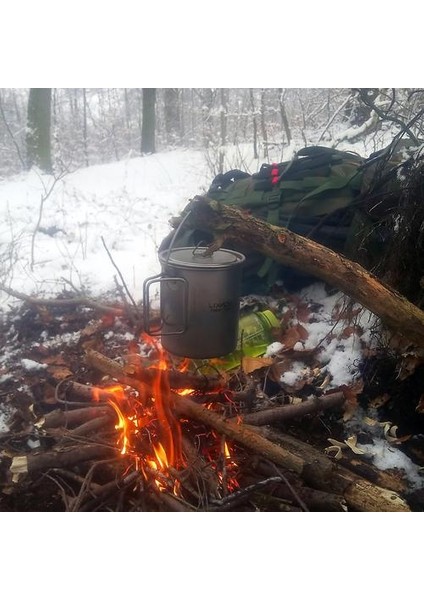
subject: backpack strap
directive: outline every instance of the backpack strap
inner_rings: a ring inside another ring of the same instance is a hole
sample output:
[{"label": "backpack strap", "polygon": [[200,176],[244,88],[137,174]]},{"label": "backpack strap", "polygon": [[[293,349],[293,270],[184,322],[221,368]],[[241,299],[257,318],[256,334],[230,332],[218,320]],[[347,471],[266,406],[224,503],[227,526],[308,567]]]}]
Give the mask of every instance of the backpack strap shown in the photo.
[{"label": "backpack strap", "polygon": [[[277,226],[279,224],[280,210],[281,193],[281,189],[275,188],[269,195],[267,199],[267,223]],[[258,271],[258,276],[262,278],[268,274],[271,267],[274,261],[271,257],[266,257],[263,263]]]}]

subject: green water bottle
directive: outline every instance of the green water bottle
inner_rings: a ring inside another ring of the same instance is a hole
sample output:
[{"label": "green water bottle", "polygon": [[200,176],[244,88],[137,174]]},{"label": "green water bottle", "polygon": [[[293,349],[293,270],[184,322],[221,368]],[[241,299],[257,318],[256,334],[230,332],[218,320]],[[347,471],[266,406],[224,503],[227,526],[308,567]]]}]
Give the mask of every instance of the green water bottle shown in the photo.
[{"label": "green water bottle", "polygon": [[272,329],[280,327],[280,322],[270,309],[263,311],[250,313],[241,317],[239,321],[238,342],[236,348],[232,353],[221,358],[219,368],[228,371],[240,365],[243,356],[257,357],[263,355],[266,351],[267,347],[273,342],[272,333]]}]

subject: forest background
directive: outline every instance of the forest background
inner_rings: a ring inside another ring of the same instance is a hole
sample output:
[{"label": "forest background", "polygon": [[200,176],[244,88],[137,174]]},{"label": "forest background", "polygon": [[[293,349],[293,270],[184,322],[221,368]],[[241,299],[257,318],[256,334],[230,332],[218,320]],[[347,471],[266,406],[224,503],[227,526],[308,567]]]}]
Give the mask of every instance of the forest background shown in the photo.
[{"label": "forest background", "polygon": [[[322,145],[338,147],[345,142],[352,143],[361,142],[359,149],[364,156],[381,149],[423,109],[423,95],[419,88],[160,88],[12,88],[0,90],[0,176],[10,176],[35,165],[46,172],[55,172],[57,176],[79,168],[176,148],[203,149],[212,176],[233,168],[249,170],[251,157],[259,162],[278,161],[301,145]],[[420,119],[406,132],[417,139],[422,133]]]}]

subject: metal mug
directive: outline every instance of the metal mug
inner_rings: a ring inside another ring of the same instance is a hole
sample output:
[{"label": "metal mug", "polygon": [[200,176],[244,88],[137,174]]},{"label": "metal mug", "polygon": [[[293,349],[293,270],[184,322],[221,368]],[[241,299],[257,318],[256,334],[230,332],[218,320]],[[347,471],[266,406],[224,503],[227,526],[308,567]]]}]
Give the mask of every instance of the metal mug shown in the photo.
[{"label": "metal mug", "polygon": [[[161,342],[164,349],[173,354],[190,358],[207,358],[223,356],[233,351],[237,345],[242,265],[245,258],[244,254],[228,249],[221,248],[209,256],[205,256],[206,247],[183,247],[167,250],[158,254],[162,270],[161,274],[146,279],[143,286],[144,328],[148,334],[161,336]],[[150,286],[155,283],[160,283],[160,309],[161,323],[159,328],[153,330],[150,315]]]}]

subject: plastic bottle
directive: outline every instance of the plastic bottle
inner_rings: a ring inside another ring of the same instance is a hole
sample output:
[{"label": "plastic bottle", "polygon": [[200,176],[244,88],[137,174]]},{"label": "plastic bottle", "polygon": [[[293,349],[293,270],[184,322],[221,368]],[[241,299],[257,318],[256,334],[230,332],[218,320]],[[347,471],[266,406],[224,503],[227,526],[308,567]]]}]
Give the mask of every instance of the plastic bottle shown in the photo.
[{"label": "plastic bottle", "polygon": [[280,323],[276,316],[269,310],[249,313],[240,318],[239,325],[238,342],[236,348],[232,353],[222,357],[219,361],[218,368],[226,370],[230,370],[240,365],[242,356],[258,357],[265,353],[267,348],[273,342],[272,333],[272,329],[279,327]]}]

